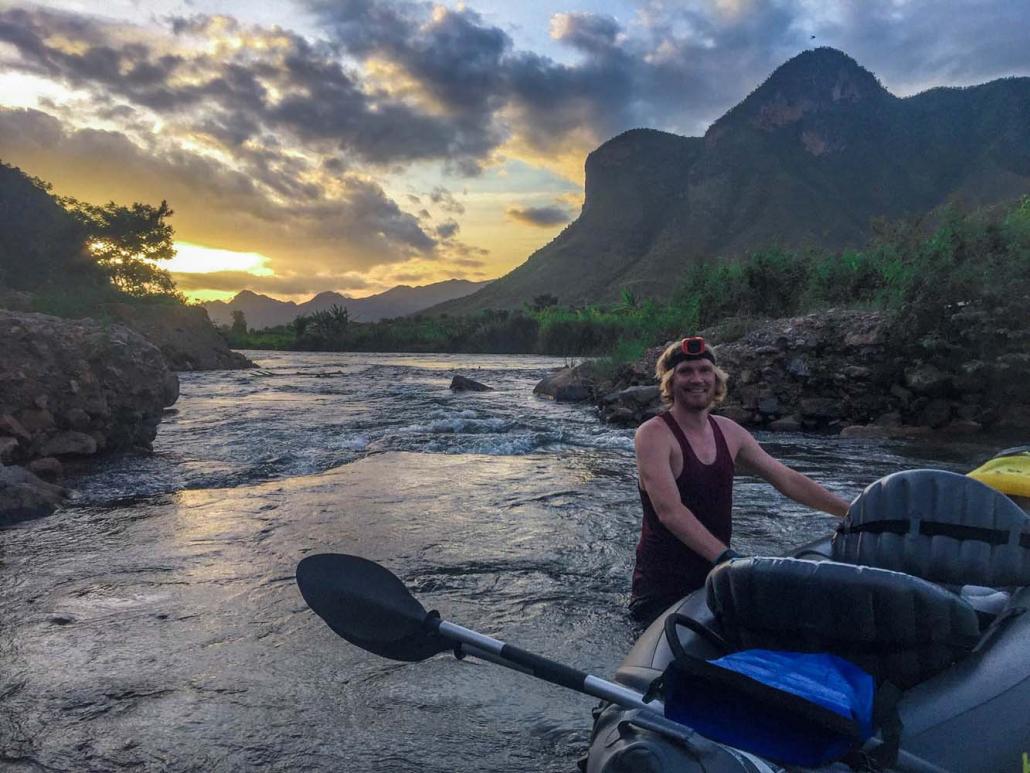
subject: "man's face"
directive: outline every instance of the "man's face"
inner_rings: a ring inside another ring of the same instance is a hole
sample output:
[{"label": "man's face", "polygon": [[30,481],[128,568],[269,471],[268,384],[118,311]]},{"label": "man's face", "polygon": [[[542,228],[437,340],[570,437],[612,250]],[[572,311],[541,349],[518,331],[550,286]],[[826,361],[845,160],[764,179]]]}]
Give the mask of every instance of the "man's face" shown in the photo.
[{"label": "man's face", "polygon": [[676,405],[689,410],[702,410],[708,408],[714,399],[716,386],[716,377],[713,364],[706,359],[679,362],[674,371],[672,385],[673,400]]}]

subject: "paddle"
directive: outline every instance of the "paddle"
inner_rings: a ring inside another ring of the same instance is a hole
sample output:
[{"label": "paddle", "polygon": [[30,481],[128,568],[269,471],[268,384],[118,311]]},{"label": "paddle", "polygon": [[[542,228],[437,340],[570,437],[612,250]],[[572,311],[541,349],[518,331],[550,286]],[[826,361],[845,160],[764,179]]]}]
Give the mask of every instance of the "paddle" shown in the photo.
[{"label": "paddle", "polygon": [[416,662],[453,648],[457,657],[471,655],[622,706],[651,713],[665,721],[661,701],[644,702],[642,694],[442,619],[436,611],[428,612],[393,573],[375,562],[355,556],[336,554],[319,554],[306,557],[298,565],[296,575],[300,591],[306,602],[338,635],[362,649],[393,660]]},{"label": "paddle", "polygon": [[[434,611],[427,611],[392,572],[377,563],[360,557],[340,554],[317,554],[305,558],[297,565],[296,578],[304,600],[340,637],[365,650],[392,660],[418,662],[452,648],[458,658],[471,655],[633,710],[627,721],[638,726],[676,739],[699,755],[710,754],[719,747],[687,727],[664,717],[664,704],[659,699],[644,703],[643,694],[444,620]],[[948,773],[902,750],[899,754],[897,769],[929,773]],[[773,769],[760,759],[740,750],[731,750],[749,761],[760,773],[773,773]]]}]

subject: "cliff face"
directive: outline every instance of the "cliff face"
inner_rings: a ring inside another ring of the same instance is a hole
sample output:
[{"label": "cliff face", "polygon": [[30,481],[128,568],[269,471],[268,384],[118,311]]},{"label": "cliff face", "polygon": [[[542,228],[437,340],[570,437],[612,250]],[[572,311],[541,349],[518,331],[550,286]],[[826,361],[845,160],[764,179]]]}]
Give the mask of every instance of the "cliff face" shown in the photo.
[{"label": "cliff face", "polygon": [[472,296],[434,308],[433,312],[463,313],[485,308],[515,307],[541,293],[554,293],[564,305],[614,300],[624,288],[641,297],[669,297],[690,263],[707,258],[739,256],[749,250],[778,246],[837,249],[865,244],[873,218],[921,214],[952,200],[975,206],[1006,200],[1030,192],[1030,78],[1012,78],[963,89],[937,89],[904,99],[895,98],[851,58],[830,48],[802,53],[779,68],[763,85],[712,125],[703,138],[689,138],[648,130],[634,130],[614,138],[590,154],[586,162],[586,202],[579,218],[523,265]]}]

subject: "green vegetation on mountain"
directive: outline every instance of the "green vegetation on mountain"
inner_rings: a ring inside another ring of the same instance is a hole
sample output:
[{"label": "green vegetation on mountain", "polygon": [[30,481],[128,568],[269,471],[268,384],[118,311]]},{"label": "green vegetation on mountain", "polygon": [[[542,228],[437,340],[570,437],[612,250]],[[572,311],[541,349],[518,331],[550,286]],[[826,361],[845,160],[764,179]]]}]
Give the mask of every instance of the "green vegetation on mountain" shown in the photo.
[{"label": "green vegetation on mountain", "polygon": [[148,260],[168,259],[174,255],[173,230],[166,220],[172,213],[164,201],[157,207],[142,203],[123,206],[113,202],[100,206],[53,195],[50,184],[30,177],[17,168],[0,162],[0,288],[26,293],[31,299],[32,309],[61,316],[103,316],[106,303],[184,303],[169,273]]},{"label": "green vegetation on mountain", "polygon": [[862,248],[873,236],[873,219],[914,217],[954,202],[970,208],[1011,200],[1030,192],[1030,78],[1009,78],[970,88],[938,88],[902,100],[887,92],[874,76],[840,51],[824,48],[802,53],[781,66],[751,95],[716,121],[700,139],[643,129],[631,130],[599,146],[586,160],[585,204],[579,218],[519,267],[473,295],[442,304],[426,313],[466,314],[489,308],[518,308],[542,293],[555,293],[563,306],[616,302],[623,288],[640,298],[666,300],[698,263],[720,257],[734,261],[761,249],[837,251]]},{"label": "green vegetation on mountain", "polygon": [[646,348],[690,332],[721,325],[724,339],[734,329],[743,332],[752,319],[790,316],[835,307],[875,308],[891,312],[897,352],[921,350],[918,355],[950,356],[1007,351],[1026,328],[1026,309],[1030,307],[1030,196],[1018,203],[965,212],[953,207],[930,217],[878,224],[873,240],[862,250],[829,251],[768,249],[735,261],[717,259],[695,263],[668,301],[640,300],[626,288],[618,303],[574,308],[556,306],[544,295],[517,311],[486,311],[464,316],[418,316],[365,324],[300,317],[293,326],[246,334],[228,333],[233,347],[359,351],[430,351],[552,354],[562,356],[608,355],[614,363],[634,359]]}]

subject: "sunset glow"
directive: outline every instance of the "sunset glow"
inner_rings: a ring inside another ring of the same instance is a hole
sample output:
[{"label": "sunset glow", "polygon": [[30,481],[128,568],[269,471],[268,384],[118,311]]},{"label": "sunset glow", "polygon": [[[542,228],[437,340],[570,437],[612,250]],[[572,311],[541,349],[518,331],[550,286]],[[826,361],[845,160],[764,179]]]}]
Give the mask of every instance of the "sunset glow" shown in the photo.
[{"label": "sunset glow", "polygon": [[238,252],[230,250],[211,248],[187,242],[175,242],[176,256],[170,260],[156,263],[162,268],[174,273],[208,273],[220,271],[242,271],[258,276],[267,276],[274,275],[274,271],[267,266],[270,258],[253,252]]},{"label": "sunset glow", "polygon": [[780,4],[723,0],[688,5],[608,0],[515,4],[492,0],[422,3],[376,0],[348,3],[288,0],[273,5],[227,0],[109,2],[100,14],[86,2],[54,0],[0,6],[0,160],[53,185],[53,193],[95,203],[169,202],[180,255],[166,265],[188,297],[232,294],[246,288],[290,299],[329,290],[356,295],[453,278],[480,281],[499,277],[522,263],[576,218],[583,200],[586,156],[606,140],[639,126],[695,137],[792,54],[817,46],[836,46],[873,69],[891,91],[901,97],[934,86],[960,86],[1030,72],[1030,15],[1016,5],[994,0],[947,9],[877,0],[866,11],[846,2]]}]

